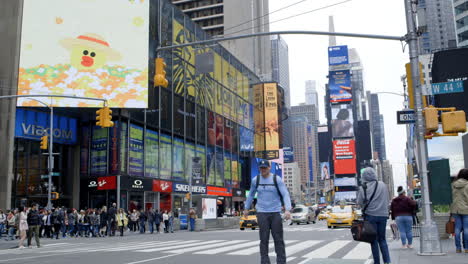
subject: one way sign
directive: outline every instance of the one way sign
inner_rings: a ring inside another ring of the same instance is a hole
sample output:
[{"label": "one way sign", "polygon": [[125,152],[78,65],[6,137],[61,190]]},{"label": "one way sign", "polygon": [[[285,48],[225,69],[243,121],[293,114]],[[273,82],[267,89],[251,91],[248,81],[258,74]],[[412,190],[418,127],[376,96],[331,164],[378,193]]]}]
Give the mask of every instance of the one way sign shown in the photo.
[{"label": "one way sign", "polygon": [[401,111],[397,111],[397,124],[408,124],[415,123],[416,119],[415,112],[414,110],[405,110]]}]

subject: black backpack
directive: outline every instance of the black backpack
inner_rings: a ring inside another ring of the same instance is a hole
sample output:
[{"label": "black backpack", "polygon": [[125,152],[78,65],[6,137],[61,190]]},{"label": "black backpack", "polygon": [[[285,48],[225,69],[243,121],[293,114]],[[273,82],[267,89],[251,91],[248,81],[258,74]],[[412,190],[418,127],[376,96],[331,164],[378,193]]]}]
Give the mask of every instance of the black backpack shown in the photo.
[{"label": "black backpack", "polygon": [[[275,177],[273,177],[274,185],[280,198],[281,204],[284,208],[284,200],[282,195],[279,189],[277,181],[277,177],[276,175],[272,175]],[[260,185],[260,176],[259,174],[256,178],[256,187],[258,190],[258,186]]]}]

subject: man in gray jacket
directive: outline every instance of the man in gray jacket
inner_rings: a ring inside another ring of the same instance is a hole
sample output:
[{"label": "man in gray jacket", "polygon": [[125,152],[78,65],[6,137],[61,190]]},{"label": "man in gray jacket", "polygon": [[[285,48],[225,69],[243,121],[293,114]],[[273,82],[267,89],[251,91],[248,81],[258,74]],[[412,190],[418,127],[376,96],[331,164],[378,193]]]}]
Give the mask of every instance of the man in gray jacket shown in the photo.
[{"label": "man in gray jacket", "polygon": [[[369,221],[374,227],[377,233],[377,238],[371,245],[372,252],[374,260],[374,264],[380,264],[379,247],[384,263],[386,264],[391,262],[388,247],[386,240],[386,226],[389,213],[389,195],[387,186],[381,181],[377,181],[375,169],[371,168],[366,168],[362,173],[363,186],[360,189],[358,194],[357,201],[361,208],[367,207],[364,213],[365,220]],[[373,198],[372,196],[375,190],[375,194]]]}]

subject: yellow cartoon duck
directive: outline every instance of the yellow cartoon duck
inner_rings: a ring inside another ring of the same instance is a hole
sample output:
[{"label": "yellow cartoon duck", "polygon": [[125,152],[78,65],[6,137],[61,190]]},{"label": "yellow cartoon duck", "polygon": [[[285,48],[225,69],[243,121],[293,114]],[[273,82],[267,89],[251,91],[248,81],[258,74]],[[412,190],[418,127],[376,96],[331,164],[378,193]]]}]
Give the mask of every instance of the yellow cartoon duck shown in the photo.
[{"label": "yellow cartoon duck", "polygon": [[89,33],[78,36],[77,38],[66,38],[60,41],[60,44],[71,52],[71,65],[79,70],[95,70],[103,67],[107,61],[117,61],[121,59],[120,53],[112,49],[107,41],[101,36],[96,34]]}]

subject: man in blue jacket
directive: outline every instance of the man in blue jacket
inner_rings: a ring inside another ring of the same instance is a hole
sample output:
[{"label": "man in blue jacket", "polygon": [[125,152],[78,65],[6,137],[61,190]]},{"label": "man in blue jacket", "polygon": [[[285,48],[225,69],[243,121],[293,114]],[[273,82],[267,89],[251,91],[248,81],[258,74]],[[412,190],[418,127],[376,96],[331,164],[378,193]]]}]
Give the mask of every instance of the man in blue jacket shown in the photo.
[{"label": "man in blue jacket", "polygon": [[270,165],[268,161],[262,160],[259,165],[260,170],[260,174],[253,178],[249,195],[245,205],[244,215],[248,215],[248,211],[251,205],[256,193],[258,193],[256,207],[258,224],[259,224],[261,264],[270,264],[270,260],[268,255],[269,249],[269,238],[271,230],[274,241],[278,264],[285,264],[286,260],[285,245],[283,235],[283,225],[280,213],[283,206],[285,209],[285,219],[290,219],[291,200],[287,189],[281,178],[270,173]]}]

